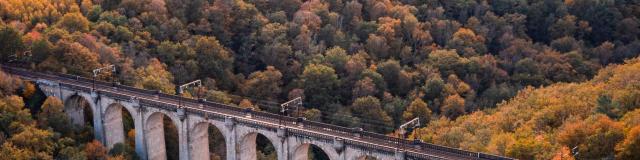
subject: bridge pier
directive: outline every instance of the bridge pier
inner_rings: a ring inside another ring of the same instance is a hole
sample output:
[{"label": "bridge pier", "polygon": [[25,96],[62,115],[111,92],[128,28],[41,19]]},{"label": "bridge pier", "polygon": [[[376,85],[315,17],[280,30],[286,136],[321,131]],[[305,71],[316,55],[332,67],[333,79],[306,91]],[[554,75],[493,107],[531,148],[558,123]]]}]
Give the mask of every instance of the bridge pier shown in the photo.
[{"label": "bridge pier", "polygon": [[227,160],[237,160],[236,149],[237,145],[238,146],[237,142],[238,136],[235,125],[236,125],[235,119],[231,117],[226,117],[224,121],[224,125],[229,134],[227,135],[229,136],[225,136],[225,142],[227,151],[226,152]]},{"label": "bridge pier", "polygon": [[[190,160],[189,143],[190,134],[189,133],[189,118],[180,118],[180,125],[176,127],[179,127],[178,135],[179,141],[179,154],[180,160]],[[183,116],[187,116],[189,115],[185,115]],[[177,110],[180,111],[180,109]]]},{"label": "bridge pier", "polygon": [[134,120],[135,134],[135,147],[136,152],[140,158],[142,160],[146,160],[148,159],[145,136],[144,137],[146,130],[144,129],[145,127],[144,114],[146,111],[146,109],[138,104],[137,107],[135,114],[131,113]]}]

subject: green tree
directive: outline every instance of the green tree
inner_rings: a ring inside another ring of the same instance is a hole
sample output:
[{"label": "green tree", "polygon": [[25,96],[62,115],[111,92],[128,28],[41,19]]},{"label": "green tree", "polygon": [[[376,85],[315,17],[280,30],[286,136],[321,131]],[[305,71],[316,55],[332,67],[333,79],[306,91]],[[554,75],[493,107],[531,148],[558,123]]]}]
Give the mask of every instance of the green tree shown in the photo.
[{"label": "green tree", "polygon": [[346,52],[345,50],[340,47],[336,46],[336,47],[331,48],[324,53],[326,63],[336,70],[336,72],[340,74],[342,77],[342,75],[346,75],[346,68],[345,66],[350,58]]},{"label": "green tree", "polygon": [[123,156],[125,159],[130,160],[134,160],[139,159],[135,151],[135,148],[132,148],[131,146],[121,143],[116,143],[111,150],[108,151],[109,156]]},{"label": "green tree", "polygon": [[382,63],[377,66],[376,71],[382,75],[387,85],[387,87],[393,94],[397,95],[403,88],[399,87],[399,73],[400,75],[402,69],[398,61],[394,60],[389,60]]},{"label": "green tree", "polygon": [[13,59],[12,56],[16,57],[14,56],[17,56],[18,52],[24,49],[24,45],[22,41],[20,33],[15,29],[11,27],[2,25],[0,25],[0,43],[0,55],[0,59],[2,59],[2,62],[6,62]]},{"label": "green tree", "polygon": [[48,97],[42,105],[41,112],[38,113],[38,120],[37,118],[38,126],[41,128],[47,129],[49,127],[53,129],[53,131],[61,133],[65,136],[72,136],[72,127],[70,119],[64,111],[64,106],[62,103],[62,101],[57,98],[53,97]]},{"label": "green tree", "polygon": [[31,44],[32,63],[33,62],[37,64],[42,62],[47,58],[52,55],[52,52],[53,46],[50,42],[45,39],[40,39],[42,40],[38,40]]},{"label": "green tree", "polygon": [[258,71],[251,74],[241,87],[241,90],[243,94],[251,97],[270,100],[276,100],[281,91],[280,86],[282,83],[281,79],[283,74],[272,66],[268,66],[265,71]]},{"label": "green tree", "polygon": [[311,64],[306,66],[302,75],[302,77],[304,84],[304,88],[307,104],[310,106],[317,106],[321,110],[325,110],[327,105],[334,102],[338,100],[335,93],[339,85],[339,81],[334,69],[330,67],[324,65],[318,64]]},{"label": "green tree", "polygon": [[227,49],[222,46],[215,37],[199,37],[194,41],[196,41],[194,49],[196,53],[196,57],[199,65],[202,72],[203,76],[209,77],[217,79],[218,84],[224,88],[228,88],[232,86],[233,82],[231,80],[232,75],[231,75],[234,59],[233,55],[227,51]]},{"label": "green tree", "polygon": [[356,99],[353,103],[351,107],[353,114],[357,117],[361,119],[362,125],[361,127],[366,130],[375,132],[384,133],[391,131],[392,123],[392,118],[383,110],[379,100],[375,97],[367,96],[368,97],[363,97]]},{"label": "green tree", "polygon": [[318,121],[318,122],[322,120],[322,118],[321,120],[322,115],[321,111],[317,109],[311,109],[304,111],[303,116],[304,117],[308,120],[313,121]]},{"label": "green tree", "polygon": [[425,94],[424,98],[428,99],[426,100],[431,100],[435,98],[441,97],[444,90],[445,84],[444,80],[438,75],[439,76],[429,77],[426,81],[424,86],[420,88],[425,92]]},{"label": "green tree", "polygon": [[433,52],[428,56],[428,60],[434,67],[438,68],[442,75],[449,75],[451,74],[464,75],[460,73],[465,73],[465,67],[469,61],[465,58],[460,57],[456,52],[455,50],[437,50]]}]

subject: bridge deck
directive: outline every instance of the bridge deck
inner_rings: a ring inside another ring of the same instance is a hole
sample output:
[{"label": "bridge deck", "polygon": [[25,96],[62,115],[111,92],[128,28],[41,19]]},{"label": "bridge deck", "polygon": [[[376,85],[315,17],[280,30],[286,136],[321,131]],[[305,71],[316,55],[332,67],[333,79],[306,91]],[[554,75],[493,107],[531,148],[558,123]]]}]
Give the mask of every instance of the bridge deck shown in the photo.
[{"label": "bridge deck", "polygon": [[[227,117],[233,117],[240,122],[245,123],[259,125],[270,128],[275,128],[282,127],[288,129],[288,133],[327,139],[340,138],[344,140],[346,145],[354,145],[365,148],[375,149],[392,153],[397,149],[404,150],[407,158],[424,159],[501,159],[510,160],[510,158],[503,157],[487,154],[467,151],[424,143],[417,144],[413,144],[409,141],[369,132],[359,131],[353,129],[316,122],[304,122],[304,126],[302,127],[296,123],[294,118],[288,117],[262,112],[252,112],[253,117],[246,117],[246,113],[240,108],[213,102],[200,102],[196,100],[158,93],[154,91],[139,89],[127,86],[118,85],[115,87],[110,83],[97,81],[96,88],[97,92],[113,95],[119,95],[123,98],[134,97],[139,100],[177,109],[179,103],[190,113],[203,113]],[[26,79],[35,80],[41,79],[53,81],[80,89],[90,91],[93,85],[91,80],[83,77],[53,73],[45,74],[7,66],[2,66],[5,72],[19,76]]]}]

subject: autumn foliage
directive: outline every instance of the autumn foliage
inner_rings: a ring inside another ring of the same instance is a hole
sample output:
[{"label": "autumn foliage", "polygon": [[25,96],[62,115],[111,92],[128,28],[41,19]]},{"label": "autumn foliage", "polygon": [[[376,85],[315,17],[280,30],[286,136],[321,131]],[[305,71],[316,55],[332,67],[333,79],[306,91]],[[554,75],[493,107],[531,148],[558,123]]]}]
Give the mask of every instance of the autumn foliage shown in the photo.
[{"label": "autumn foliage", "polygon": [[[608,124],[601,116],[595,117],[593,113],[604,114],[614,125],[640,105],[638,83],[640,69],[631,67],[606,67],[621,64],[640,55],[640,10],[637,1],[609,0],[368,0],[147,0],[0,0],[0,62],[18,64],[37,71],[56,72],[91,77],[93,69],[113,65],[118,69],[115,73],[99,73],[97,79],[172,94],[176,93],[176,86],[199,79],[203,81],[203,87],[186,91],[183,95],[264,111],[277,112],[278,104],[302,96],[304,104],[297,116],[304,116],[314,120],[350,127],[362,127],[374,132],[389,134],[407,120],[418,117],[435,133],[424,133],[423,139],[440,144],[525,158],[549,159],[566,149],[588,158],[602,156],[625,155],[610,143],[603,149],[590,148],[593,139],[608,138],[617,142],[626,139],[629,126],[591,129],[595,130],[606,129],[613,134],[585,130],[582,138],[560,142],[557,138],[560,129],[589,129],[578,126],[571,126],[564,122],[579,122],[587,119]],[[22,88],[21,96],[31,96],[33,87],[27,84]],[[482,124],[471,123],[459,128],[459,122],[467,119],[480,120]],[[11,93],[16,87],[0,85],[1,94]],[[0,82],[10,82],[15,80],[0,74]],[[632,66],[636,60],[630,60],[626,66]],[[532,134],[516,134],[519,130]],[[625,136],[617,134],[621,129]],[[503,137],[499,141],[492,136]]]}]

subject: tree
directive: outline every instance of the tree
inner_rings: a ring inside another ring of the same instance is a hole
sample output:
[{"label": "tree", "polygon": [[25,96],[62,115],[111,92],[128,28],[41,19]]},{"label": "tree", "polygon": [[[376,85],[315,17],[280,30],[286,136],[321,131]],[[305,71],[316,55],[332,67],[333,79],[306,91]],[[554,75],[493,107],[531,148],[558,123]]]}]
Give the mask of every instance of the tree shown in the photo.
[{"label": "tree", "polygon": [[428,60],[434,67],[438,68],[442,75],[448,75],[453,74],[464,75],[460,73],[462,73],[466,72],[464,67],[468,64],[468,59],[461,57],[457,54],[455,50],[437,50],[433,52],[428,56]]},{"label": "tree", "polygon": [[70,44],[68,43],[62,42],[61,46],[63,50],[62,56],[60,59],[60,61],[67,71],[69,73],[79,75],[88,76],[92,75],[91,71],[100,67],[101,65],[98,60],[98,55],[79,43],[75,42]]},{"label": "tree", "polygon": [[116,143],[113,147],[108,153],[110,157],[109,158],[109,159],[113,158],[110,156],[116,156],[116,157],[120,156],[124,159],[129,159],[127,160],[135,159],[139,159],[135,151],[135,148],[132,148],[131,146],[121,143]]},{"label": "tree", "polygon": [[583,121],[572,122],[566,123],[559,132],[557,138],[561,144],[571,147],[577,147],[580,154],[575,158],[581,159],[584,158],[588,159],[609,157],[615,154],[614,150],[617,143],[624,139],[623,128],[619,123],[614,121],[603,115],[594,115]]},{"label": "tree", "polygon": [[308,120],[311,121],[315,121],[320,122],[322,119],[322,114],[320,110],[313,108],[315,109],[311,109],[304,111],[303,116],[304,117]]},{"label": "tree", "polygon": [[615,31],[615,35],[619,38],[616,38],[620,40],[627,43],[638,39],[638,34],[640,34],[640,19],[639,21],[637,16],[632,18],[626,18],[620,21],[617,25]]},{"label": "tree", "polygon": [[568,37],[563,37],[553,40],[550,45],[551,45],[551,47],[562,53],[566,53],[572,51],[576,51],[582,48],[581,44],[575,38],[567,36]]},{"label": "tree", "polygon": [[370,34],[369,37],[366,42],[365,48],[366,48],[368,53],[375,59],[387,59],[389,55],[390,46],[387,43],[387,39],[381,36],[378,36],[374,34]]},{"label": "tree", "polygon": [[209,77],[215,78],[220,81],[218,81],[219,85],[230,87],[232,83],[230,77],[230,73],[232,69],[234,59],[232,55],[223,46],[219,44],[218,40],[214,37],[200,37],[196,39],[196,43],[194,49],[196,53],[196,57],[201,71],[205,71],[207,72],[202,72],[204,76]]},{"label": "tree", "polygon": [[259,110],[258,106],[254,105],[253,105],[251,101],[247,99],[242,99],[238,105],[241,108],[246,108],[244,109],[250,108],[248,109],[257,110],[255,111]]},{"label": "tree", "polygon": [[444,91],[445,83],[439,75],[431,77],[428,79],[427,79],[423,87],[421,87],[422,91],[426,93],[425,94],[424,98],[428,100],[431,100],[435,98],[442,97],[443,91]]},{"label": "tree", "polygon": [[625,139],[620,143],[617,144],[615,149],[616,151],[616,158],[619,159],[640,159],[640,155],[637,154],[638,150],[640,150],[640,126],[636,126],[629,131],[628,132]]},{"label": "tree", "polygon": [[350,24],[358,24],[355,22],[361,21],[362,19],[362,11],[363,5],[357,1],[355,0],[351,0],[353,1],[346,2],[345,7],[343,10],[344,13],[342,14],[345,16],[346,20],[345,22],[350,22]]},{"label": "tree", "polygon": [[21,39],[21,35],[20,34],[17,30],[13,28],[8,26],[0,25],[0,41],[3,43],[0,43],[0,57],[2,60],[2,62],[6,62],[13,59],[12,56],[17,56],[18,52],[22,50],[24,47],[24,45]]},{"label": "tree", "polygon": [[20,132],[20,128],[16,128],[16,126],[11,124],[21,125],[25,125],[33,122],[32,121],[30,113],[28,109],[24,108],[24,103],[20,97],[16,96],[8,96],[0,99],[0,131],[10,136],[15,133]]},{"label": "tree", "polygon": [[404,112],[402,116],[405,121],[406,121],[410,120],[414,118],[419,118],[421,124],[428,124],[431,118],[431,111],[427,106],[427,105],[422,99],[418,98],[414,99]]},{"label": "tree", "polygon": [[227,93],[219,91],[212,90],[208,90],[210,91],[207,91],[206,96],[205,96],[207,100],[216,102],[226,104],[232,104],[232,100],[228,95]]},{"label": "tree", "polygon": [[273,42],[275,43],[267,44],[265,45],[263,51],[262,49],[262,54],[259,55],[260,60],[267,65],[271,66],[275,66],[277,69],[282,70],[287,69],[287,62],[290,60],[288,59],[293,53],[291,46],[285,43],[277,42]]},{"label": "tree", "polygon": [[356,82],[352,92],[353,98],[354,100],[361,97],[371,96],[375,96],[378,92],[375,84],[374,84],[372,79],[368,77],[364,77],[363,79],[359,80]]},{"label": "tree", "polygon": [[294,22],[299,25],[302,26],[307,26],[309,30],[314,31],[318,31],[316,30],[320,29],[322,21],[319,16],[314,13],[311,11],[307,10],[303,10],[301,9],[294,14],[293,21]]},{"label": "tree", "polygon": [[576,20],[577,20],[577,17],[572,15],[567,15],[559,19],[552,25],[549,28],[550,37],[548,38],[554,39],[563,37],[567,36],[568,37],[573,37],[577,32],[578,28]]},{"label": "tree", "polygon": [[520,159],[530,160],[539,159],[544,152],[544,149],[548,146],[545,146],[543,142],[536,140],[536,138],[532,137],[525,137],[521,138],[517,138],[513,145],[509,146],[506,151],[506,155],[512,157]]},{"label": "tree", "polygon": [[75,141],[71,138],[66,137],[58,139],[56,146],[57,154],[54,154],[54,157],[62,159],[86,159],[86,154],[83,149],[79,146],[75,146],[77,145]]},{"label": "tree", "polygon": [[62,18],[56,25],[59,27],[72,33],[75,32],[88,32],[90,23],[81,13],[66,13]]},{"label": "tree", "polygon": [[339,75],[346,75],[346,69],[345,65],[346,65],[350,58],[350,57],[346,52],[345,50],[338,46],[336,46],[331,48],[324,53],[324,61],[333,68],[334,68]]},{"label": "tree", "polygon": [[318,64],[311,64],[305,67],[302,78],[304,85],[304,89],[306,98],[305,99],[308,103],[309,106],[313,106],[320,107],[319,110],[325,110],[326,105],[334,102],[338,100],[335,93],[339,85],[339,81],[334,69],[330,67],[324,65]]},{"label": "tree", "polygon": [[146,67],[142,67],[138,68],[135,72],[136,72],[134,86],[141,88],[155,90],[159,90],[164,93],[171,94],[175,94],[175,85],[171,82],[173,81],[173,77],[170,72],[166,71],[166,66],[158,60],[154,58],[149,63]]},{"label": "tree", "polygon": [[272,66],[268,66],[265,71],[258,71],[250,74],[248,78],[241,87],[241,90],[244,95],[256,98],[271,100],[275,100],[281,92],[280,86],[282,83],[281,79],[283,74]]},{"label": "tree", "polygon": [[481,94],[478,101],[479,101],[478,105],[482,107],[494,107],[499,103],[512,97],[516,95],[516,89],[512,86],[511,86],[506,83],[502,83],[497,85],[492,85],[487,89],[483,92]]},{"label": "tree", "polygon": [[170,41],[164,41],[155,49],[156,55],[160,61],[165,63],[176,78],[176,82],[181,84],[189,82],[196,78],[199,73],[200,69],[198,65],[194,60],[196,57],[195,51],[190,47],[183,43],[174,43]]},{"label": "tree", "polygon": [[454,119],[459,116],[464,114],[465,112],[465,100],[457,94],[449,96],[444,100],[442,107],[441,108],[441,113],[446,116],[452,119]]},{"label": "tree", "polygon": [[72,132],[72,127],[70,119],[64,111],[64,106],[62,103],[62,101],[57,98],[53,97],[48,97],[42,105],[41,111],[38,115],[38,127],[46,129],[50,126],[53,130],[53,131],[61,133],[65,136],[71,136]]},{"label": "tree", "polygon": [[357,117],[361,119],[363,129],[376,132],[382,132],[382,133],[391,131],[390,127],[392,126],[392,119],[388,115],[382,108],[379,100],[375,97],[367,96],[368,97],[363,97],[356,99],[353,103],[351,107],[353,114]]},{"label": "tree", "polygon": [[86,144],[84,150],[87,155],[87,159],[90,160],[94,160],[105,159],[107,156],[107,150],[99,141],[95,140],[92,141]]},{"label": "tree", "polygon": [[472,30],[464,28],[460,28],[457,32],[454,33],[452,39],[448,41],[447,46],[452,49],[456,49],[459,54],[464,56],[469,57],[474,55],[485,54],[487,51],[484,40],[484,37],[475,34]]},{"label": "tree", "polygon": [[52,155],[54,150],[53,133],[46,130],[37,129],[34,125],[24,124],[20,127],[21,131],[15,134],[10,138],[3,145],[0,149],[0,156],[11,159],[53,159]]},{"label": "tree", "polygon": [[53,45],[48,41],[45,39],[41,39],[32,43],[31,46],[32,62],[33,62],[37,64],[42,62],[52,54]]},{"label": "tree", "polygon": [[404,89],[399,86],[399,77],[400,79],[399,74],[401,73],[402,69],[398,61],[394,60],[388,60],[378,65],[376,71],[382,75],[386,83],[388,88],[390,89],[392,93],[397,95],[399,93]]},{"label": "tree", "polygon": [[263,49],[260,49],[259,59],[266,65],[275,66],[277,69],[282,70],[286,69],[286,64],[288,61],[288,57],[292,55],[293,51],[292,47],[288,44],[287,30],[289,29],[287,26],[280,23],[269,23],[260,29],[258,39],[261,43]]},{"label": "tree", "polygon": [[553,158],[551,159],[554,160],[575,160],[572,153],[571,152],[570,148],[566,147],[567,146],[562,146],[557,152]]}]

